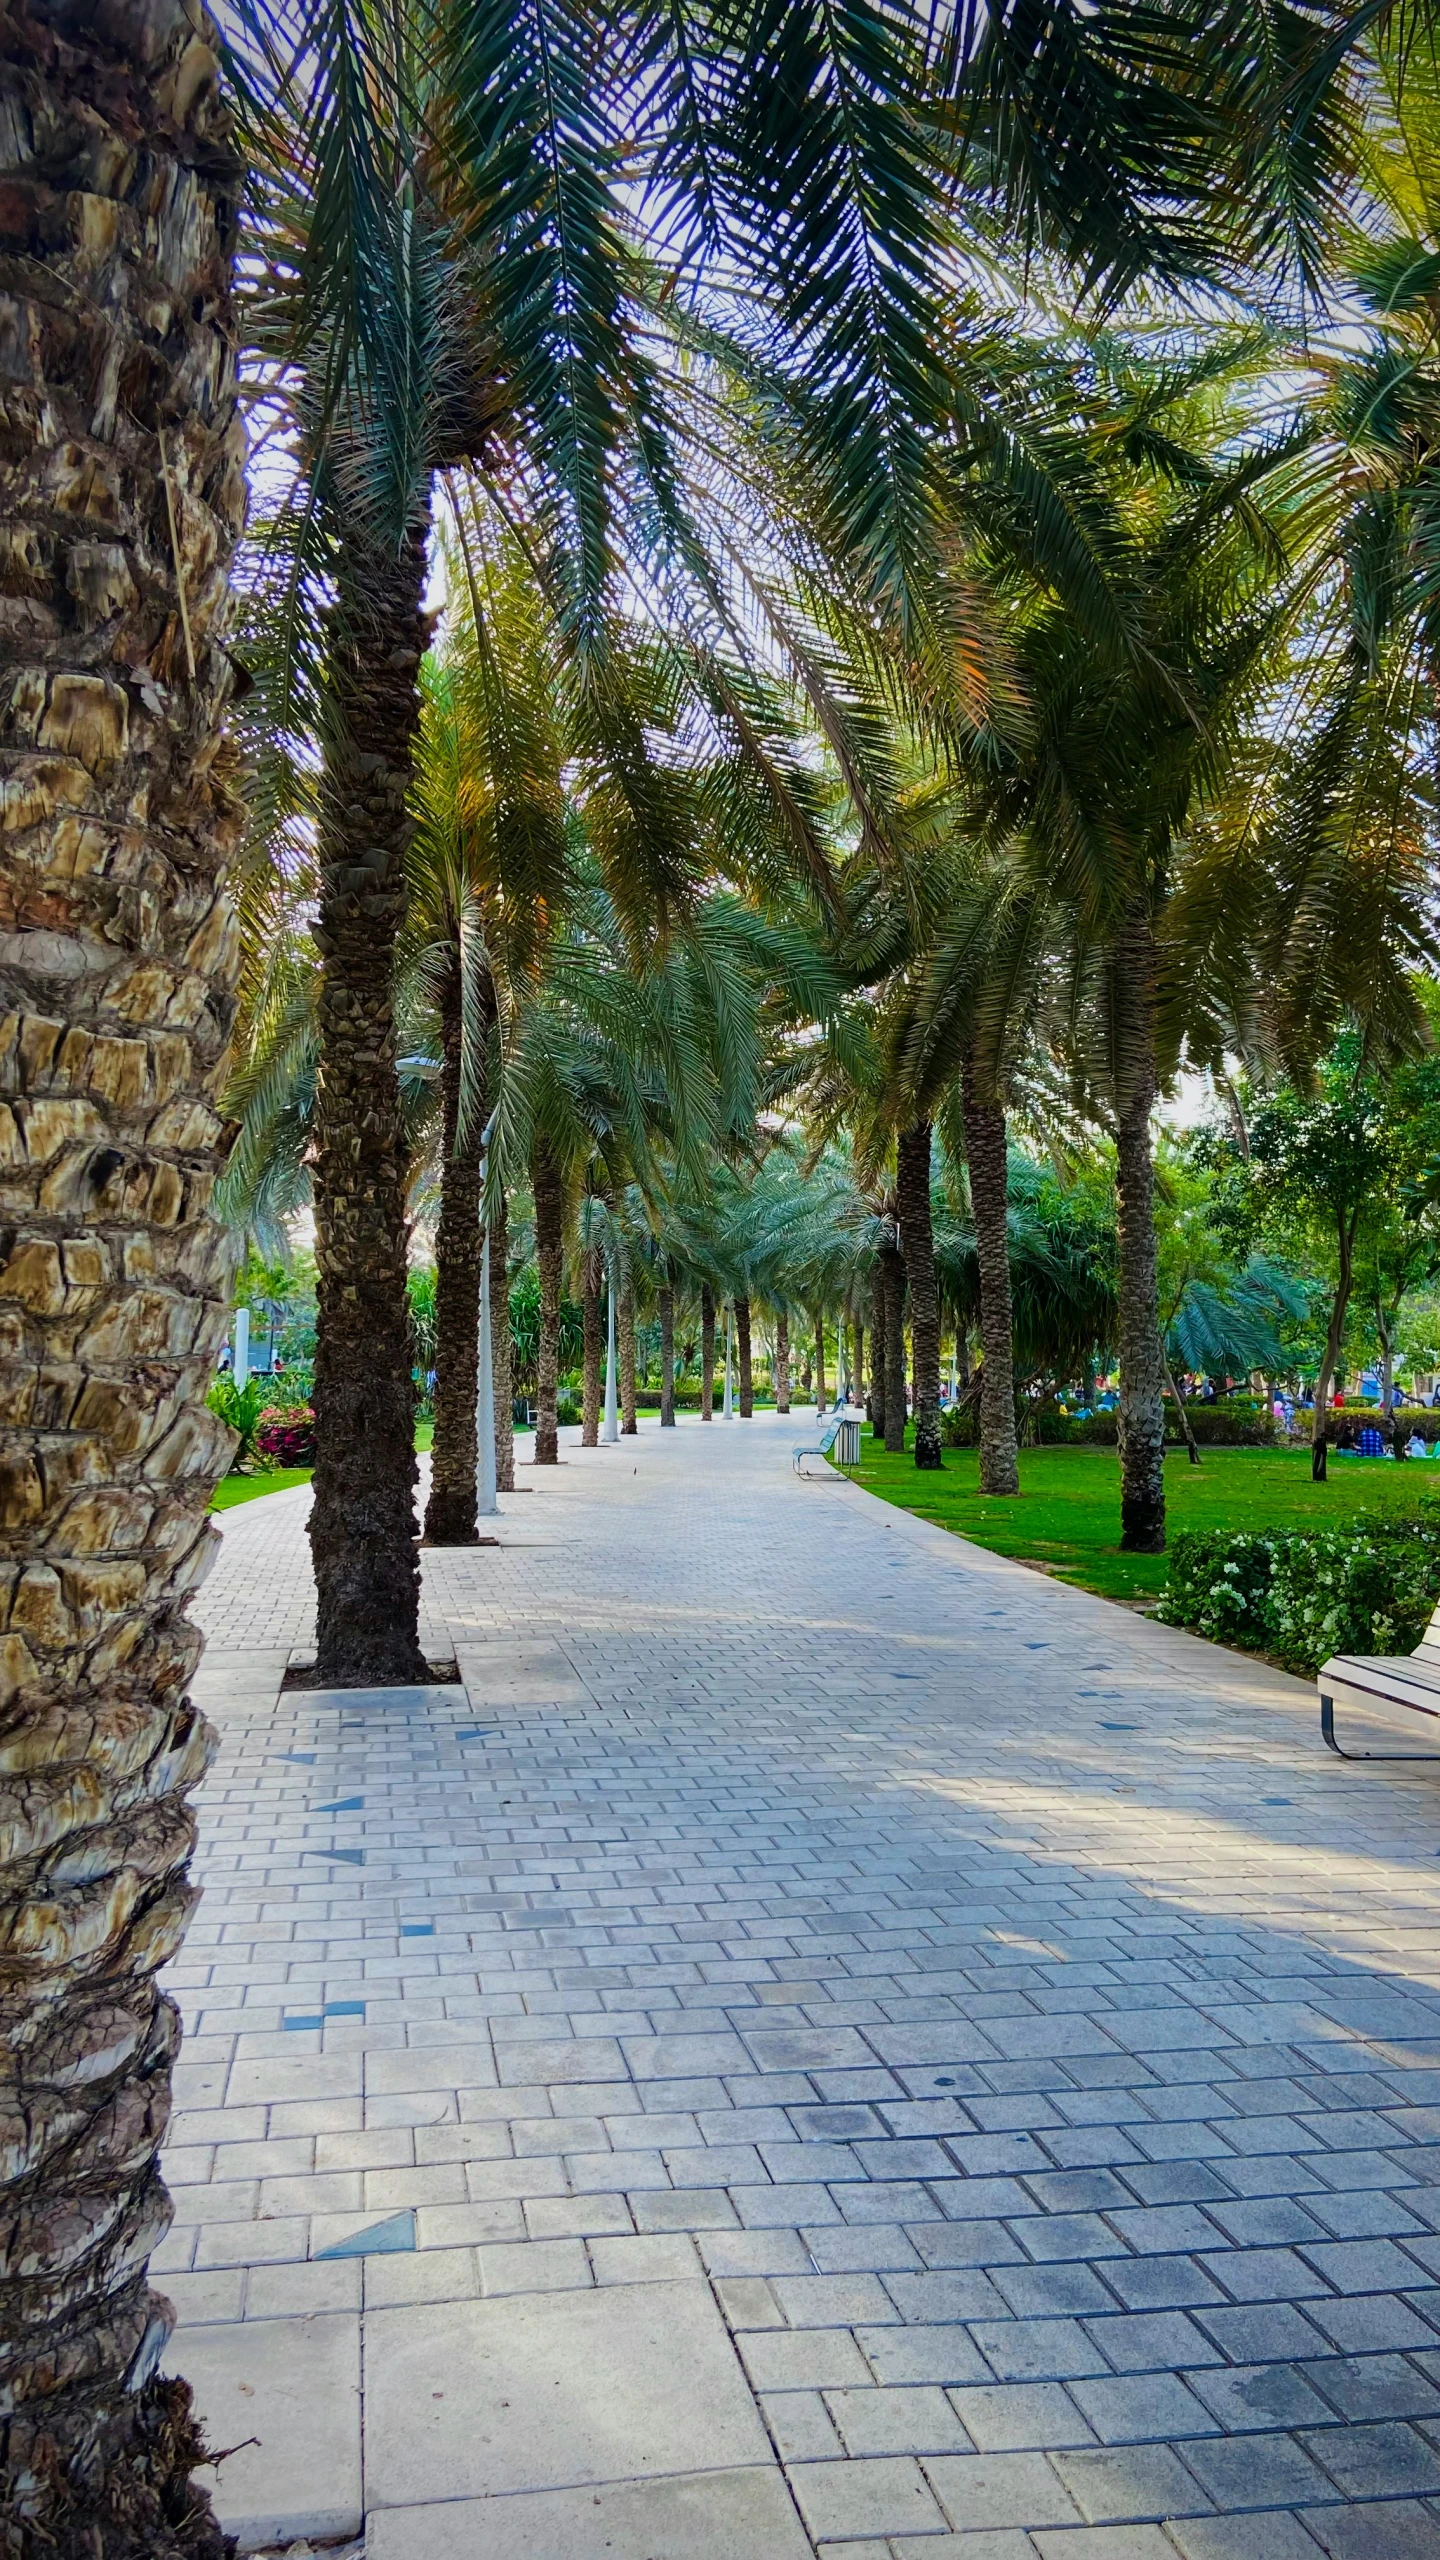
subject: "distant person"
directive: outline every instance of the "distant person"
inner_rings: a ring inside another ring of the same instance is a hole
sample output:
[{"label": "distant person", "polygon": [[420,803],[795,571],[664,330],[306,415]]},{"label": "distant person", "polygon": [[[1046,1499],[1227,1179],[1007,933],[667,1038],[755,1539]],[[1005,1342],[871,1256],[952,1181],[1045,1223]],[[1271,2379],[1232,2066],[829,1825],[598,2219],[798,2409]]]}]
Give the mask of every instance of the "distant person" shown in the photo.
[{"label": "distant person", "polygon": [[1411,1458],[1426,1458],[1429,1454],[1426,1443],[1418,1428],[1413,1428],[1406,1444],[1406,1455]]},{"label": "distant person", "polygon": [[1335,1437],[1334,1446],[1337,1454],[1355,1454],[1355,1438],[1353,1426],[1347,1416],[1339,1424]]},{"label": "distant person", "polygon": [[1360,1430],[1358,1441],[1358,1453],[1367,1457],[1380,1457],[1386,1454],[1383,1435],[1376,1425],[1367,1423]]}]

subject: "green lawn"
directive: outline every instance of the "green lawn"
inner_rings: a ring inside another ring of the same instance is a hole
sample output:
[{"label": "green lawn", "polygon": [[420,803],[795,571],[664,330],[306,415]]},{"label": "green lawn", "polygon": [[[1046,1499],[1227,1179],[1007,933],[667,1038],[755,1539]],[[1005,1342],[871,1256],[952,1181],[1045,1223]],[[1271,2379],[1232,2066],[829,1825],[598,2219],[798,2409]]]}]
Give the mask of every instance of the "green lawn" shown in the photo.
[{"label": "green lawn", "polygon": [[223,1511],[264,1495],[282,1491],[309,1481],[312,1472],[309,1467],[254,1474],[229,1474],[220,1481],[210,1504],[211,1512]]},{"label": "green lawn", "polygon": [[[210,1505],[211,1512],[223,1511],[262,1496],[286,1490],[310,1480],[312,1469],[304,1468],[246,1475],[231,1473],[220,1481]],[[425,1421],[417,1425],[415,1439],[416,1451],[429,1450],[433,1439],[433,1422]]]},{"label": "green lawn", "polygon": [[[856,1478],[868,1491],[1002,1554],[1042,1563],[1064,1578],[1112,1599],[1143,1599],[1160,1591],[1166,1576],[1165,1558],[1120,1554],[1118,1465],[1113,1449],[1043,1448],[1020,1452],[1021,1494],[1012,1499],[979,1496],[977,1452],[947,1449],[942,1474],[916,1472],[911,1455],[888,1454],[865,1432]],[[1183,1451],[1166,1456],[1167,1516],[1171,1528],[1307,1528],[1359,1517],[1412,1517],[1424,1506],[1431,1487],[1440,1498],[1440,1462],[1404,1464],[1331,1457],[1328,1483],[1311,1485],[1309,1451],[1205,1450],[1200,1468],[1189,1466]]]}]

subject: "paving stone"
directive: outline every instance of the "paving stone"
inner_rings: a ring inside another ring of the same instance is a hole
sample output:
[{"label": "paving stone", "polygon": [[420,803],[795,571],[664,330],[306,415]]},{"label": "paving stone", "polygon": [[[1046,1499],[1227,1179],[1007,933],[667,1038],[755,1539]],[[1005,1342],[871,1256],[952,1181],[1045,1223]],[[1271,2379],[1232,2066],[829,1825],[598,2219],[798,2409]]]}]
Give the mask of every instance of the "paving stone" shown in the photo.
[{"label": "paving stone", "polygon": [[1087,2336],[1101,2349],[1112,2369],[1122,2374],[1167,2370],[1219,2360],[1218,2353],[1183,2311],[1176,2310],[1087,2320],[1084,2324]]},{"label": "paving stone", "polygon": [[1058,2383],[954,2388],[948,2395],[973,2442],[983,2450],[1017,2450],[1093,2443],[1093,2432],[1066,2391]]},{"label": "paving stone", "polygon": [[503,2549],[505,2560],[649,2560],[662,2550],[666,2560],[713,2560],[718,2549],[730,2560],[807,2560],[810,2546],[776,2468],[753,2468],[520,2495],[372,2510],[366,2538],[366,2560],[473,2560],[477,2552]]},{"label": "paving stone", "polygon": [[1211,2518],[1176,2519],[1169,2527],[1170,2535],[1183,2560],[1316,2560],[1321,2548],[1296,2515],[1275,2513]]},{"label": "paving stone", "polygon": [[1024,2529],[1080,2522],[1080,2513],[1043,2454],[1020,2452],[924,2461],[923,2470],[953,2528],[968,2535],[984,2528],[1015,2527]]},{"label": "paving stone", "polygon": [[1101,2442],[1109,2444],[1130,2443],[1218,2432],[1217,2421],[1201,2400],[1173,2373],[1153,2373],[1101,2380],[1078,2380],[1071,2385],[1072,2395]]},{"label": "paving stone", "polygon": [[180,2326],[165,2359],[167,2369],[184,2373],[194,2391],[196,2415],[212,2445],[237,2448],[218,2473],[214,2500],[222,2525],[247,2550],[301,2539],[337,2541],[362,2527],[360,2317],[354,2313]]},{"label": "paving stone", "polygon": [[1343,2418],[1354,2420],[1440,2415],[1440,2388],[1430,2374],[1402,2356],[1381,2354],[1372,2356],[1332,2357],[1301,2368],[1307,2380]]},{"label": "paving stone", "polygon": [[1033,2541],[1041,2560],[1173,2560],[1174,2544],[1156,2526],[1145,2524],[1136,2526],[1071,2528],[1037,2534]]},{"label": "paving stone", "polygon": [[1329,2507],[1306,2512],[1303,2521],[1331,2560],[1440,2560],[1440,2517],[1416,2503],[1399,2502],[1382,2504],[1358,2504],[1348,2508]]},{"label": "paving stone", "polygon": [[1304,2433],[1300,2440],[1346,2496],[1359,2499],[1440,2492],[1440,2453],[1409,2425],[1396,2422],[1330,2428],[1321,2433]]},{"label": "paving stone", "polygon": [[792,2467],[789,2478],[806,2524],[817,2541],[828,2537],[928,2533],[942,2526],[943,2517],[916,2461],[904,2458],[861,2458],[833,2464],[803,2464]]},{"label": "paving stone", "polygon": [[825,2406],[851,2455],[960,2453],[969,2450],[966,2435],[945,2393],[937,2387],[892,2385],[864,2390],[836,2390],[825,2393]]},{"label": "paving stone", "polygon": [[367,2323],[366,2459],[368,2495],[380,2507],[422,2504],[437,2497],[460,2499],[649,2474],[731,2469],[766,2458],[765,2436],[708,2287],[660,2283],[378,2311]]},{"label": "paving stone", "polygon": [[1059,2476],[1085,2519],[1092,2523],[1114,2523],[1210,2511],[1211,2503],[1172,2449],[1160,2444],[1138,2444],[1098,2451],[1056,2452],[1052,2457]]},{"label": "paving stone", "polygon": [[1329,2482],[1289,2434],[1261,2434],[1184,2443],[1184,2459],[1216,2507],[1225,2510],[1294,2506],[1325,2496]]}]

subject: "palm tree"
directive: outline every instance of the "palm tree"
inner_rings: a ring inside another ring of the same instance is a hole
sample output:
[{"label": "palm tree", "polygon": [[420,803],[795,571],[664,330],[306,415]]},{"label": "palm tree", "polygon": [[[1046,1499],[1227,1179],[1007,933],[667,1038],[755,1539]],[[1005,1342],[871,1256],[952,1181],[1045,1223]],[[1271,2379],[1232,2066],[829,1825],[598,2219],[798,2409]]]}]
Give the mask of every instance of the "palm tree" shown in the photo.
[{"label": "palm tree", "polygon": [[477,1349],[483,1219],[490,1231],[491,1329],[498,1485],[513,1490],[504,1152],[496,1150],[485,1204],[479,1193],[482,1129],[498,1103],[505,1024],[543,965],[543,950],[569,886],[569,848],[561,771],[566,751],[554,679],[554,646],[539,593],[520,549],[491,518],[474,507],[456,510],[449,566],[455,592],[444,646],[425,684],[415,795],[417,823],[407,857],[407,912],[398,961],[433,998],[442,1061],[444,1112],[440,1218],[436,1237],[437,1345],[432,1480],[424,1533],[429,1545],[475,1543]]},{"label": "palm tree", "polygon": [[[227,568],[246,507],[232,275],[243,176],[204,21],[121,5],[102,19],[41,3],[7,25],[4,89],[32,312],[7,466],[9,536],[40,609],[28,622],[4,752],[10,967],[7,1094],[18,1174],[0,1267],[6,1341],[16,1375],[65,1374],[63,1408],[13,1407],[10,1631],[2,1654],[11,1765],[25,1768],[3,1853],[6,1938],[30,1949],[6,1985],[12,2128],[0,2262],[0,2338],[7,2416],[0,2534],[19,2550],[130,2540],[161,2556],[221,2552],[206,2498],[188,2479],[200,2452],[185,2385],[154,2380],[173,2315],[146,2284],[146,2260],[171,2218],[154,2155],[167,2115],[178,2018],[154,1977],[184,1933],[192,1820],[184,1799],[207,1767],[214,1735],[183,1694],[201,1646],[184,1608],[214,1545],[204,1514],[230,1438],[203,1403],[225,1324],[231,1248],[208,1214],[223,1155],[218,1102],[240,950],[224,877],[242,836],[236,757],[222,737],[235,672],[224,645]],[[111,849],[121,845],[146,893],[117,896]],[[141,219],[125,190],[143,162],[151,210]],[[44,208],[83,202],[94,221],[52,221]],[[50,136],[37,162],[19,134]],[[66,524],[104,542],[56,541]]]}]

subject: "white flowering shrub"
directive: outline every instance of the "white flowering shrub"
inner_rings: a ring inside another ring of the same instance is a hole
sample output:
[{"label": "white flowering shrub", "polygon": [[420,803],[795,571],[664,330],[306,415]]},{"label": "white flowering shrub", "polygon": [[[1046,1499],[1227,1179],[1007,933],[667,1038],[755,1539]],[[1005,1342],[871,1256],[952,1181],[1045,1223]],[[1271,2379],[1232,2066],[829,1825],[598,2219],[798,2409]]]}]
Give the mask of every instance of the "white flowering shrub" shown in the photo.
[{"label": "white flowering shrub", "polygon": [[1170,1550],[1168,1580],[1156,1613],[1164,1620],[1237,1647],[1269,1653],[1297,1673],[1312,1674],[1333,1653],[1407,1653],[1415,1648],[1440,1595],[1440,1524],[1428,1520],[1372,1530],[1332,1529],[1313,1533],[1183,1532]]}]

